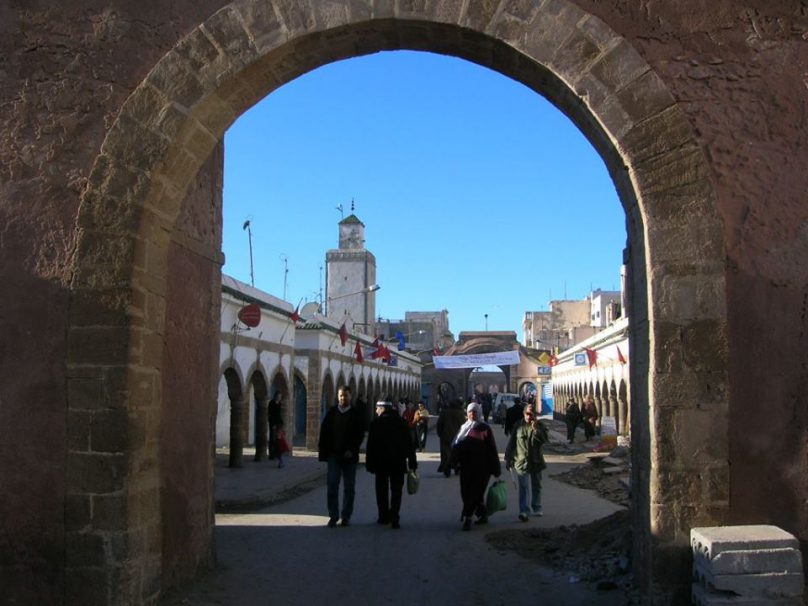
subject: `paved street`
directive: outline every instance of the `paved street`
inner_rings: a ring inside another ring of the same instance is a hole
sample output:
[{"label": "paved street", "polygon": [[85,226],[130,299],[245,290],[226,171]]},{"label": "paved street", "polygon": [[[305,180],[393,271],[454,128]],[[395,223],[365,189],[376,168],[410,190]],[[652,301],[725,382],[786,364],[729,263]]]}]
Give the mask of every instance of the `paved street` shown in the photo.
[{"label": "paved street", "polygon": [[[217,514],[216,542],[219,567],[183,597],[173,596],[163,603],[207,606],[216,604],[261,605],[328,604],[332,606],[374,604],[475,604],[516,606],[540,602],[555,605],[594,603],[609,605],[620,603],[618,592],[595,592],[511,553],[499,553],[488,546],[483,534],[504,529],[584,523],[613,513],[619,507],[588,492],[544,477],[544,515],[525,524],[517,521],[516,492],[509,480],[509,510],[492,515],[490,525],[462,533],[459,520],[460,501],[458,480],[437,474],[436,436],[430,435],[430,452],[419,453],[421,489],[414,497],[405,494],[400,531],[377,525],[372,476],[360,466],[357,477],[357,500],[351,528],[326,528],[324,478],[314,490],[250,514]],[[317,461],[296,456],[287,469],[277,470],[264,463],[264,477],[278,477],[299,462],[298,474],[309,477]],[[561,457],[548,456],[552,474],[568,466]],[[497,428],[497,444],[501,453],[505,444],[501,429]],[[238,477],[239,471],[217,469],[217,480],[220,474]]]}]

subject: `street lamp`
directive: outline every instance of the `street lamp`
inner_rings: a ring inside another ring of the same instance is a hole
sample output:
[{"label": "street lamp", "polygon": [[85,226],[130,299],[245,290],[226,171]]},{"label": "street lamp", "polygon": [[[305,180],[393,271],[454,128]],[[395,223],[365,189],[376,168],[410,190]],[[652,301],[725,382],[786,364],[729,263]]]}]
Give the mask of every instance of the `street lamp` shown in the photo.
[{"label": "street lamp", "polygon": [[325,315],[328,315],[330,312],[331,302],[337,300],[351,296],[362,294],[366,294],[378,291],[381,287],[377,284],[373,284],[368,286],[367,286],[358,291],[343,294],[334,296],[328,296],[326,299],[326,311]]},{"label": "street lamp", "polygon": [[488,313],[486,313],[485,315],[484,313],[485,321],[485,330],[487,333],[488,329]]},{"label": "street lamp", "polygon": [[360,290],[355,292],[347,293],[335,296],[331,296],[327,297],[327,301],[329,302],[346,297],[359,294],[365,294],[377,291],[381,288],[379,284],[372,284]]}]

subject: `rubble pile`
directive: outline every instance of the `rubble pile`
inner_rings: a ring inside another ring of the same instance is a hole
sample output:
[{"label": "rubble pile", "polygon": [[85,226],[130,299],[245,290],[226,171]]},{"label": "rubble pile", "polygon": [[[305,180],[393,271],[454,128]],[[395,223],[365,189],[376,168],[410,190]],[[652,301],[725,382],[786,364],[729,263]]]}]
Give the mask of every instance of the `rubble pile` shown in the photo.
[{"label": "rubble pile", "polygon": [[582,526],[571,525],[545,529],[538,528],[527,530],[508,530],[487,534],[487,540],[496,549],[513,551],[524,557],[541,563],[568,577],[570,583],[584,582],[599,590],[621,589],[628,593],[632,591],[630,554],[631,550],[631,538],[629,514],[627,510],[621,510],[607,517]]},{"label": "rubble pile", "polygon": [[630,499],[630,475],[628,449],[624,447],[617,447],[609,453],[590,453],[589,458],[589,463],[559,474],[551,475],[552,478],[581,488],[594,490],[603,498],[623,506],[628,506]]}]

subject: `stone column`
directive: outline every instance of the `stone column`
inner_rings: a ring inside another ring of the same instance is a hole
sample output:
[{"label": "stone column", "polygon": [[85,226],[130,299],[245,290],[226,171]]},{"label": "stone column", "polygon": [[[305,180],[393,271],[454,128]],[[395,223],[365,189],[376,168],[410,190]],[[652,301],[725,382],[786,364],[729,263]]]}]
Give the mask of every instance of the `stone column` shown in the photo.
[{"label": "stone column", "polygon": [[256,433],[255,454],[254,461],[260,461],[267,460],[268,433],[268,398],[263,397],[261,398],[256,398],[256,424],[257,422]]},{"label": "stone column", "polygon": [[229,467],[234,468],[242,467],[243,445],[242,429],[244,401],[240,398],[231,399],[230,440],[230,444]]},{"label": "stone column", "polygon": [[619,435],[629,435],[630,421],[628,411],[628,404],[625,400],[618,398],[617,403],[618,401],[619,427]]}]

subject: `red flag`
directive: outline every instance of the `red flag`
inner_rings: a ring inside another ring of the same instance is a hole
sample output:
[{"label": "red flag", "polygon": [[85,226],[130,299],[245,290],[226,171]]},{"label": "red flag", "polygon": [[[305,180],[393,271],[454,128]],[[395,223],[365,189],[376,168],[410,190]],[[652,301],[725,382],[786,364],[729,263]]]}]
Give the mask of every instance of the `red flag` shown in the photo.
[{"label": "red flag", "polygon": [[549,358],[548,366],[553,367],[559,363],[557,355],[554,353],[550,355],[550,360]]},{"label": "red flag", "polygon": [[301,320],[301,317],[298,312],[299,308],[298,306],[290,315],[290,318],[294,324]]},{"label": "red flag", "polygon": [[359,341],[357,341],[356,344],[354,351],[356,358],[359,363],[363,363],[364,362],[364,358],[362,350]]},{"label": "red flag", "polygon": [[597,364],[597,351],[585,347],[585,351],[587,355],[589,363],[589,368]]},{"label": "red flag", "polygon": [[440,351],[438,348],[434,348],[432,352],[433,357],[436,356],[440,356],[441,352]]},{"label": "red flag", "polygon": [[627,362],[626,358],[623,355],[618,345],[617,347],[616,345],[618,360],[621,364],[626,364]]},{"label": "red flag", "polygon": [[345,323],[343,323],[340,328],[338,333],[340,338],[341,344],[344,345],[347,341],[348,337],[348,333],[346,328]]}]

